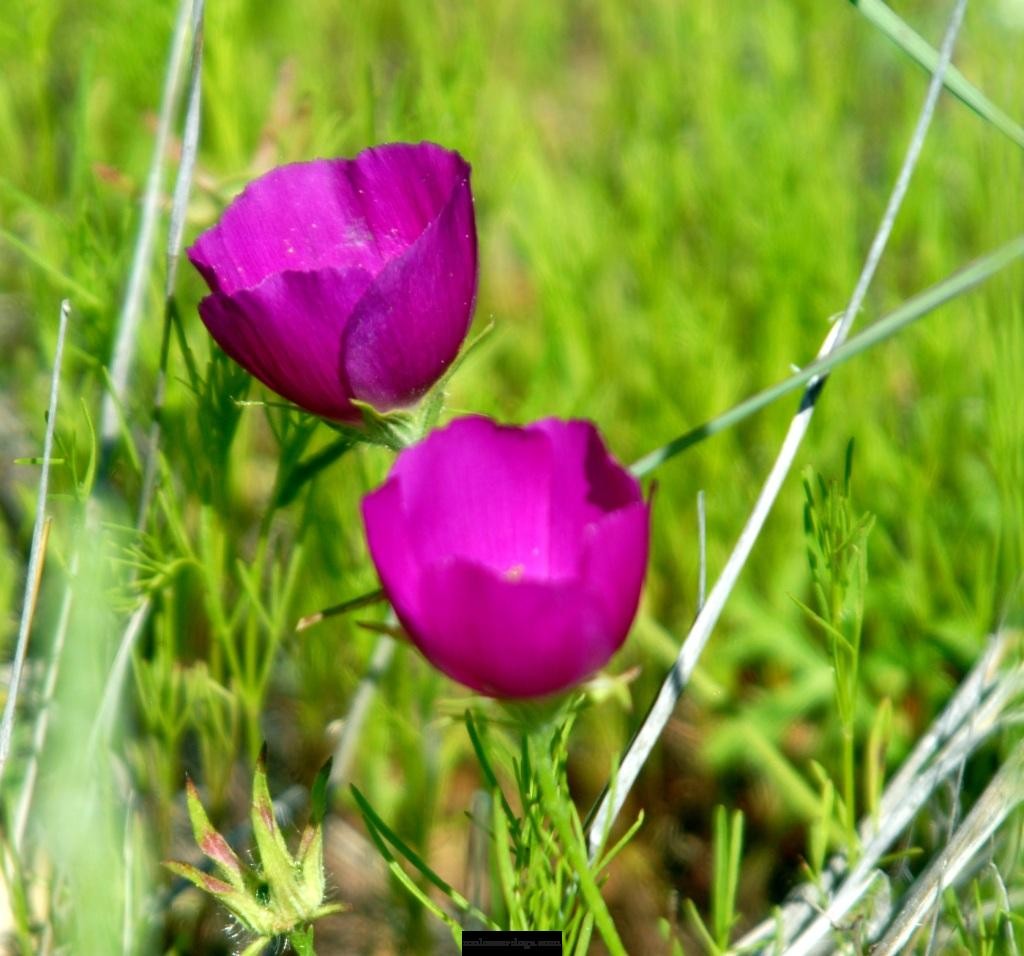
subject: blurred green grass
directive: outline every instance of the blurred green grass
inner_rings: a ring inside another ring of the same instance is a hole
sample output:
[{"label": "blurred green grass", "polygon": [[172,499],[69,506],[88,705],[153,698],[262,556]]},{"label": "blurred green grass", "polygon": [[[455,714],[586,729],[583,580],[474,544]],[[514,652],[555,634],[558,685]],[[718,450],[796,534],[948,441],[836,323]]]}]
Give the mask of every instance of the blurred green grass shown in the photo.
[{"label": "blurred green grass", "polygon": [[[187,238],[209,223],[234,188],[271,165],[321,155],[350,155],[373,141],[430,139],[460,150],[472,163],[482,258],[477,327],[493,318],[497,331],[454,381],[451,408],[523,421],[550,414],[593,418],[628,462],[809,360],[851,291],[925,91],[926,77],[844,2],[588,2],[285,4],[223,0],[207,9],[202,143]],[[881,698],[895,701],[894,761],[940,706],[992,627],[1021,606],[1017,591],[1024,562],[1024,307],[1019,266],[834,375],[798,463],[838,476],[847,440],[855,438],[854,501],[879,519],[871,539],[862,685],[865,724]],[[0,144],[0,347],[0,413],[11,436],[40,434],[59,297],[70,295],[76,312],[64,395],[83,397],[94,416],[130,256],[174,10],[170,4],[18,0],[0,27]],[[751,819],[747,837],[771,873],[746,880],[748,916],[758,917],[795,858],[792,829],[803,821],[745,742],[752,724],[802,771],[809,756],[833,767],[827,653],[793,601],[808,590],[798,477],[791,477],[703,661],[702,678],[630,804],[652,814],[640,842],[650,890],[612,888],[627,915],[666,907],[670,886],[701,899],[712,805],[742,805]],[[580,736],[577,777],[582,801],[590,799],[659,682],[669,651],[696,611],[696,492],[707,492],[709,573],[720,569],[776,450],[794,403],[786,402],[691,450],[656,474],[654,545],[641,622],[615,668],[641,664],[632,715],[605,708]],[[861,322],[868,320],[1024,228],[1022,153],[958,102],[945,95]],[[304,545],[294,618],[373,586],[357,516],[357,499],[387,468],[382,454],[347,456],[317,481],[309,500],[274,519],[279,550]],[[408,658],[395,669],[364,742],[360,773],[383,815],[393,812],[425,838],[429,803],[444,826],[462,812],[444,796],[460,766],[457,747],[437,767],[417,749],[431,708],[408,709],[408,696],[451,696]],[[348,621],[332,622],[285,642],[277,661],[268,721],[292,745],[289,772],[304,780],[323,750],[323,726],[343,713],[372,641]],[[1012,116],[1024,115],[1019,69],[1024,13],[1009,3],[971,6],[954,59],[964,73]],[[223,527],[245,555],[269,495],[276,449],[258,410],[248,410],[220,478]],[[184,463],[204,434],[178,361],[165,413],[165,457],[183,492],[185,524],[196,521]],[[128,416],[143,427],[159,354],[159,281],[153,280]],[[184,630],[174,639],[183,664],[208,653],[199,585],[186,577],[174,593]],[[0,611],[14,622],[26,527],[0,529]],[[186,267],[178,288],[191,346],[204,361],[209,346],[194,311],[202,284]],[[895,6],[921,33],[937,42],[946,11],[923,1]],[[3,462],[0,474],[30,516],[34,470]],[[67,401],[60,422],[84,438],[84,412]],[[113,476],[130,494],[133,478],[125,468]]]}]

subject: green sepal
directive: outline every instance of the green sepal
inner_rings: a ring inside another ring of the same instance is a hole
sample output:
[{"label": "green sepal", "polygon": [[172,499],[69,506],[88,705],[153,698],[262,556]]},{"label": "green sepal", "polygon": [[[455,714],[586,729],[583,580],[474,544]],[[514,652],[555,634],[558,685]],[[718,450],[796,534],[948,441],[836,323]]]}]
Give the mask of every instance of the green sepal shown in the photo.
[{"label": "green sepal", "polygon": [[315,956],[315,951],[313,947],[313,926],[307,926],[302,929],[293,931],[288,934],[288,941],[297,956]]},{"label": "green sepal", "polygon": [[311,819],[302,836],[296,857],[292,857],[277,822],[267,782],[265,745],[258,759],[253,781],[251,818],[259,865],[256,869],[243,865],[220,834],[212,827],[194,785],[186,780],[186,799],[194,835],[201,848],[226,879],[208,874],[189,864],[170,862],[163,864],[172,872],[182,877],[223,904],[245,928],[259,937],[243,952],[257,954],[274,938],[294,937],[302,945],[312,945],[312,923],[320,917],[345,911],[344,905],[324,903],[325,879],[323,868],[323,825],[328,803],[327,793],[331,764],[329,760],[318,774],[311,793]]},{"label": "green sepal", "polygon": [[276,820],[274,809],[267,784],[266,765],[267,749],[265,743],[258,758],[253,781],[251,820],[264,877],[269,886],[272,897],[276,901],[279,893],[293,881],[296,869]]},{"label": "green sepal", "polygon": [[319,907],[310,914],[309,918],[311,922],[319,919],[323,917],[347,912],[352,908],[348,905],[343,903],[328,903]]},{"label": "green sepal", "polygon": [[632,699],[629,687],[637,678],[642,670],[638,667],[634,667],[620,674],[611,674],[604,672],[600,672],[586,682],[579,688],[588,703],[598,705],[610,700],[615,701],[624,711],[628,712],[632,710]]},{"label": "green sepal", "polygon": [[202,891],[208,893],[229,909],[236,918],[249,930],[265,936],[273,934],[273,928],[268,921],[266,912],[257,901],[245,892],[234,888],[229,884],[188,864],[165,860],[162,865],[168,870],[185,879]]},{"label": "green sepal", "polygon": [[300,893],[310,906],[317,906],[322,900],[326,889],[323,862],[323,824],[328,804],[328,786],[333,759],[329,758],[318,773],[311,788],[310,805],[310,819],[303,832],[296,856],[296,860],[299,872],[298,879],[301,885]]},{"label": "green sepal", "polygon": [[199,848],[215,865],[219,871],[233,888],[240,891],[244,889],[244,879],[242,866],[238,858],[221,834],[213,827],[203,807],[197,790],[190,778],[186,778],[186,803],[194,837]]},{"label": "green sepal", "polygon": [[400,451],[417,441],[421,436],[420,416],[416,412],[402,409],[386,412],[379,411],[369,404],[353,398],[350,403],[361,413],[364,427],[364,441],[384,446],[396,451]]},{"label": "green sepal", "polygon": [[309,824],[304,832],[298,853],[298,869],[299,894],[310,907],[318,905],[323,898],[326,889],[323,862],[323,826]]}]

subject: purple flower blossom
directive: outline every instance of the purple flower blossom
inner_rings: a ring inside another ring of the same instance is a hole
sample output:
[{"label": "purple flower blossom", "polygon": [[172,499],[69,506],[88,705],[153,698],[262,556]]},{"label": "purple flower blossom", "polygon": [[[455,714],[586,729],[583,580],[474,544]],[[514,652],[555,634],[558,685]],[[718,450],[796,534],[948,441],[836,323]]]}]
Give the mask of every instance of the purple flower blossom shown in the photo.
[{"label": "purple flower blossom", "polygon": [[462,418],[400,453],[385,484],[364,498],[362,508],[370,552],[399,619],[419,650],[445,674],[485,694],[508,699],[552,694],[571,687],[604,665],[623,643],[637,609],[648,554],[649,510],[637,481],[609,455],[596,428],[590,422],[547,419],[525,427],[503,427],[483,417]]},{"label": "purple flower blossom", "polygon": [[385,411],[410,404],[428,390],[455,357],[470,325],[477,285],[477,246],[469,166],[460,155],[430,143],[384,145],[365,150],[353,159],[320,160],[280,167],[251,183],[225,211],[219,223],[199,237],[187,254],[212,290],[198,307],[207,329],[225,352],[271,389],[313,413],[334,419],[355,420],[360,416],[349,400],[356,398]]}]

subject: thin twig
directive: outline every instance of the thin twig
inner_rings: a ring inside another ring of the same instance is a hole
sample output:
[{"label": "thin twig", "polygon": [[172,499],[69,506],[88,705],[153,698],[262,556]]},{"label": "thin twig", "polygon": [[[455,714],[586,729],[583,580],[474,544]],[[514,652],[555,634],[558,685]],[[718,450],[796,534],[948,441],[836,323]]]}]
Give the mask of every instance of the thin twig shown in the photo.
[{"label": "thin twig", "polygon": [[937,63],[905,157],[888,203],[852,297],[841,320],[840,342],[844,340],[862,304],[888,241],[897,214],[905,196],[937,104],[951,60],[955,42],[961,26],[967,0],[958,0],[955,4],[946,29]]},{"label": "thin twig", "polygon": [[36,515],[27,569],[23,604],[10,679],[0,727],[0,780],[3,774],[10,752],[16,708],[41,576],[47,525],[46,514],[49,475],[57,413],[62,357],[70,313],[70,303],[66,299],[61,302],[56,347],[51,382],[44,439],[43,454],[37,497]]},{"label": "thin twig", "polygon": [[[884,792],[877,815],[863,819],[859,832],[862,848],[855,865],[846,873],[845,859],[836,856],[830,862],[820,891],[829,892],[842,880],[842,885],[824,905],[812,885],[801,887],[798,897],[782,909],[780,934],[778,920],[767,920],[737,943],[745,949],[781,936],[784,945],[793,943],[786,956],[811,953],[868,893],[878,863],[899,838],[944,780],[948,779],[977,748],[1002,726],[1006,708],[1024,688],[1024,665],[1016,665],[1009,673],[993,673],[989,664],[1003,659],[1009,647],[1020,639],[1016,633],[1007,631],[997,635],[979,664],[957,692],[953,699]],[[906,773],[913,768],[913,778]]]},{"label": "thin twig", "polygon": [[[885,36],[894,43],[929,74],[935,69],[939,54],[882,0],[851,0],[854,6]],[[989,99],[954,67],[950,65],[944,82],[948,91],[1019,146],[1024,147],[1024,128]]]},{"label": "thin twig", "polygon": [[[1005,629],[994,636],[978,662],[886,787],[880,799],[877,812],[862,819],[858,832],[862,848],[858,861],[858,871],[850,875],[849,880],[856,886],[897,840],[907,824],[966,753],[972,752],[989,734],[1024,678],[1024,668],[1019,666],[1007,674],[1000,674],[1000,667],[1020,637],[1013,632]],[[846,858],[837,854],[829,860],[818,884],[805,883],[795,889],[777,917],[766,919],[736,943],[738,949],[748,951],[777,937],[787,942],[795,937],[821,908],[821,894],[832,890],[847,873]],[[983,710],[995,716],[986,720],[984,730],[971,717]]]},{"label": "thin twig", "polygon": [[[100,476],[109,467],[119,423],[118,410],[123,406],[141,311],[142,299],[152,263],[152,253],[170,128],[179,98],[190,11],[193,43],[192,72],[181,159],[171,212],[166,289],[172,289],[198,135],[202,0],[180,0],[165,79],[154,151],[142,204],[142,216],[111,360],[110,389],[104,397],[101,413]],[[33,731],[33,745],[15,813],[13,838],[16,846],[22,845],[38,777],[38,763],[44,747],[75,591],[70,583],[66,588],[55,631],[42,702]],[[89,745],[93,749],[111,718],[123,681],[132,647],[148,608],[148,601],[133,614],[123,636],[104,691],[103,702],[90,734]],[[151,441],[142,495],[143,501],[152,489],[152,479],[147,473],[154,458],[155,442]],[[87,507],[87,526],[98,527],[101,509],[92,498]],[[71,560],[70,579],[75,579],[79,557],[76,552]],[[139,514],[144,515],[149,507],[140,504]]]},{"label": "thin twig", "polygon": [[1024,742],[1020,742],[987,787],[951,840],[933,860],[913,886],[904,905],[886,934],[872,951],[875,956],[887,956],[905,951],[905,947],[930,911],[940,900],[945,889],[956,884],[963,870],[970,864],[1006,818],[1024,800]]},{"label": "thin twig", "polygon": [[970,718],[981,702],[999,682],[999,673],[1013,645],[1014,635],[1011,630],[1002,630],[995,635],[975,666],[940,715],[918,742],[910,756],[891,780],[879,802],[877,814],[881,820],[897,809],[934,755]]},{"label": "thin twig", "polygon": [[166,272],[164,290],[164,318],[161,343],[160,361],[153,400],[152,419],[148,438],[143,477],[136,522],[139,530],[144,530],[155,488],[159,462],[159,450],[174,306],[173,298],[188,202],[191,190],[200,134],[204,0],[195,0],[192,13],[192,53],[181,154],[170,213],[166,257]]},{"label": "thin twig", "polygon": [[[681,648],[675,663],[668,673],[649,713],[633,738],[621,762],[614,791],[606,787],[587,824],[588,842],[591,859],[596,858],[602,837],[617,816],[634,782],[670,717],[757,539],[809,426],[817,400],[828,376],[811,379],[773,466],[735,547]],[[962,18],[966,0],[957,0],[943,43],[940,57],[896,182],[851,298],[839,322],[831,328],[818,356],[825,356],[843,343],[862,304],[886,245],[929,127]]]},{"label": "thin twig", "polygon": [[698,582],[698,599],[697,608],[698,614],[703,608],[706,597],[707,563],[706,542],[706,520],[705,497],[704,490],[699,490],[697,497],[699,569]]},{"label": "thin twig", "polygon": [[181,152],[170,214],[166,257],[165,299],[169,299],[174,291],[186,217],[188,202],[191,192],[200,134],[205,0],[194,0],[191,21],[192,42],[186,111],[183,130]]},{"label": "thin twig", "polygon": [[[994,861],[990,861],[989,867],[996,890],[997,903],[1004,914],[1008,915],[1014,912],[1006,885],[998,866]],[[1016,937],[1013,919],[1003,919],[1003,925],[1007,956],[1019,956],[1019,950]]]},{"label": "thin twig", "polygon": [[102,473],[108,462],[119,431],[117,406],[124,403],[131,366],[135,353],[144,292],[151,265],[168,142],[180,92],[192,4],[189,0],[180,1],[165,78],[153,152],[142,203],[142,212],[127,288],[120,312],[110,363],[111,392],[104,396],[101,408],[100,431]]},{"label": "thin twig", "polygon": [[[142,486],[137,515],[137,529],[144,530],[156,482],[160,436],[160,413],[163,407],[170,336],[172,301],[188,199],[190,193],[199,138],[204,0],[196,0],[191,6],[191,60],[182,150],[175,187],[168,231],[165,285],[165,313],[160,366],[154,395],[153,418],[148,439]],[[151,610],[152,599],[146,596],[127,621],[106,680],[100,705],[88,739],[89,750],[93,753],[113,722],[132,652]],[[182,11],[190,5],[185,2]],[[172,51],[172,63],[176,54]]]},{"label": "thin twig", "polygon": [[375,590],[305,616],[300,619],[295,626],[295,631],[299,632],[307,629],[330,617],[341,615],[384,601],[386,597],[382,589]]},{"label": "thin twig", "polygon": [[[944,841],[944,845],[950,845],[953,841],[961,815],[961,797],[967,760],[969,756],[966,752],[958,764],[955,776],[951,786],[951,806],[949,812]],[[927,944],[925,950],[925,956],[933,956],[938,939],[940,910],[936,907],[933,911],[929,931]]]},{"label": "thin twig", "polygon": [[[74,587],[69,583],[65,586],[63,598],[56,626],[40,705],[33,730],[31,751],[26,765],[15,815],[12,840],[16,850],[20,852],[22,845],[37,778],[40,758],[45,745],[51,708],[55,695],[65,640],[68,630],[74,593]],[[69,580],[73,581],[77,574],[79,560],[77,550],[72,557],[68,572]]]}]

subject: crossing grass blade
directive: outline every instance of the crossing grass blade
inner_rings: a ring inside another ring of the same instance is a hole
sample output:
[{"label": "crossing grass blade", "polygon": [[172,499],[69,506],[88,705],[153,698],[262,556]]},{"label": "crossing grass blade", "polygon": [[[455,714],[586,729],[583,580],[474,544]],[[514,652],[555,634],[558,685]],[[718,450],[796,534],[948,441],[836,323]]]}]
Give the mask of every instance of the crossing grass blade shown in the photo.
[{"label": "crossing grass blade", "polygon": [[804,386],[894,335],[947,302],[969,291],[1024,255],[1024,235],[1020,235],[916,296],[824,357],[809,364],[783,381],[762,391],[738,404],[728,411],[688,431],[644,456],[631,466],[631,471],[639,477],[645,476],[667,461],[700,442],[737,424],[783,396]]},{"label": "crossing grass blade", "polygon": [[[929,74],[933,72],[939,56],[937,51],[882,0],[850,0],[857,10],[873,25]],[[1024,147],[1024,128],[981,92],[954,66],[950,66],[944,80],[945,88],[980,116],[1019,146]]]}]

